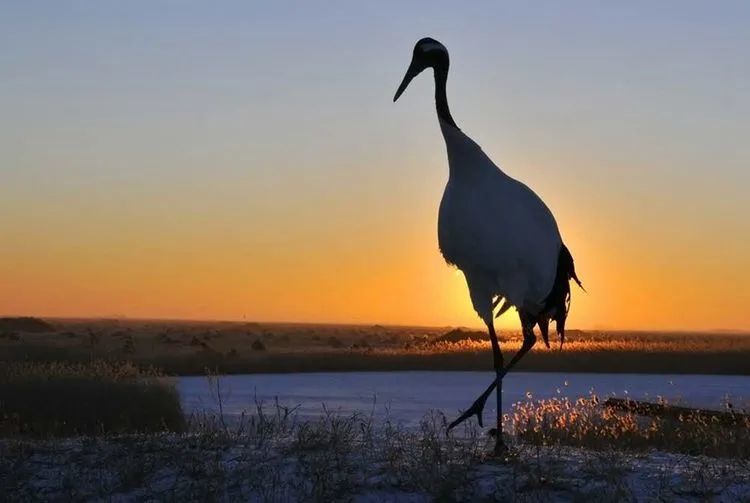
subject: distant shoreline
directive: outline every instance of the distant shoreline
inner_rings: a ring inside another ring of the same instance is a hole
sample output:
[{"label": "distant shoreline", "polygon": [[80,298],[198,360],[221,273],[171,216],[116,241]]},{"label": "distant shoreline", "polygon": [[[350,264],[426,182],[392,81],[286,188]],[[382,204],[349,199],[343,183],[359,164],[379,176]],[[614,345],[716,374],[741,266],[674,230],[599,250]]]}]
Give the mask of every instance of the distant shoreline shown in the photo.
[{"label": "distant shoreline", "polygon": [[[733,354],[728,362],[725,354],[691,353],[687,354],[665,353],[652,353],[644,359],[643,355],[606,352],[594,353],[564,352],[551,356],[549,352],[532,354],[513,371],[517,372],[550,373],[652,374],[657,375],[727,375],[750,376],[750,369],[747,364],[750,359],[750,353]],[[360,354],[340,355],[327,354],[314,357],[296,354],[276,355],[263,361],[243,362],[215,362],[212,372],[222,375],[308,373],[393,372],[423,371],[456,372],[486,372],[490,379],[492,375],[491,353],[487,352],[476,355],[437,355],[418,360],[409,356],[399,357],[368,356]],[[190,362],[175,362],[167,365],[148,361],[142,362],[157,366],[173,376],[204,376],[206,372]]]},{"label": "distant shoreline", "polygon": [[[343,325],[242,322],[212,322],[38,318],[0,318],[0,361],[88,362],[94,359],[129,361],[142,366],[155,366],[168,375],[191,376],[211,373],[231,375],[237,374],[388,371],[480,371],[492,374],[492,358],[486,334],[480,330],[452,329],[445,327],[400,327],[384,325]],[[750,375],[750,338],[745,333],[601,331],[568,330],[564,350],[559,352],[557,337],[551,336],[552,349],[545,348],[541,341],[519,364],[517,371],[635,374],[663,374]],[[508,359],[520,346],[519,332],[501,331],[500,336],[504,355]]]},{"label": "distant shoreline", "polygon": [[[147,318],[120,316],[45,316],[0,314],[0,319],[9,318],[32,318],[41,319],[51,323],[68,324],[106,324],[135,325],[142,324],[165,325],[179,325],[236,326],[246,325],[288,327],[355,328],[418,329],[431,330],[448,330],[459,328],[464,330],[481,331],[486,330],[480,324],[472,325],[445,325],[363,322],[346,322],[273,320],[269,321],[248,319],[250,320],[182,318]],[[737,335],[750,336],[750,329],[718,328],[703,328],[699,329],[679,328],[672,329],[626,328],[584,328],[568,327],[569,331],[592,332],[598,332],[614,334],[656,334],[673,335],[696,334]],[[499,332],[515,332],[519,330],[499,328]]]}]

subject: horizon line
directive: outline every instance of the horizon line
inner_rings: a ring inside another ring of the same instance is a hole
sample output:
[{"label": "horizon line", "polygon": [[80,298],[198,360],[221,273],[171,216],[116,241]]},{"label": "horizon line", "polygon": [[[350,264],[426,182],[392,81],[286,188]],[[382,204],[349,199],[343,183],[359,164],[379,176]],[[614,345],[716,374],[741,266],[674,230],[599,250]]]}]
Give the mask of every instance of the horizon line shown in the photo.
[{"label": "horizon line", "polygon": [[[397,328],[454,329],[482,330],[482,326],[462,325],[436,325],[413,323],[366,322],[362,321],[354,322],[330,321],[303,321],[248,319],[234,319],[178,317],[151,317],[131,316],[119,314],[115,315],[72,315],[54,316],[19,314],[0,314],[0,319],[7,318],[37,318],[45,320],[76,321],[99,321],[172,322],[185,323],[189,322],[202,323],[262,324],[275,325],[303,325],[372,327],[377,326]],[[694,329],[679,328],[669,329],[627,328],[576,328],[566,327],[566,332],[578,331],[585,332],[655,333],[668,334],[714,334],[719,333],[750,336],[750,329],[726,328]],[[518,331],[511,329],[504,329],[503,331]]]}]

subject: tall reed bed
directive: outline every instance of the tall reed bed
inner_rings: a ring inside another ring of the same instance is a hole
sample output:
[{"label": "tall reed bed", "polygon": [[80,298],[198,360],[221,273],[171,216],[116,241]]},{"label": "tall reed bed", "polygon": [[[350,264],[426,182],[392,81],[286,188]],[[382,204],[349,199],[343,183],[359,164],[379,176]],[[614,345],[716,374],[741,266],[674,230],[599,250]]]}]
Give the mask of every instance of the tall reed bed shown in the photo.
[{"label": "tall reed bed", "polygon": [[94,361],[86,363],[47,363],[3,362],[0,366],[0,435],[62,436],[135,432],[180,431],[184,428],[184,419],[177,392],[169,380],[152,368],[140,368],[130,363]]}]

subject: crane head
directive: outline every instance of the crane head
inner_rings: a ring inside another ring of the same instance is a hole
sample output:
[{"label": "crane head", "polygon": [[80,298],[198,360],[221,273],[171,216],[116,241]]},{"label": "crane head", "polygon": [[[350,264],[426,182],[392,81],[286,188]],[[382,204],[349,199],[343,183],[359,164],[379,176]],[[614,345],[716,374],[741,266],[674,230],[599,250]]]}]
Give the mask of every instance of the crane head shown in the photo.
[{"label": "crane head", "polygon": [[444,45],[432,38],[426,37],[418,41],[414,48],[411,62],[403,79],[393,99],[394,102],[398,99],[408,86],[411,80],[427,68],[431,67],[436,70],[443,70],[447,73],[449,62],[448,52]]}]

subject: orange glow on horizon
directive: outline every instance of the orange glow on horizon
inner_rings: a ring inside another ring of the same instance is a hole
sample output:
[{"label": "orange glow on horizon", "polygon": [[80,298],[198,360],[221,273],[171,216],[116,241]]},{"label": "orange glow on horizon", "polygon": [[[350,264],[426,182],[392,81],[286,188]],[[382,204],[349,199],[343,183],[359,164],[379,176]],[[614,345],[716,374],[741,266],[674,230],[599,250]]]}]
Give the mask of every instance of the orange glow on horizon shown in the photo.
[{"label": "orange glow on horizon", "polygon": [[[194,229],[143,224],[142,228],[124,227],[122,233],[99,235],[100,229],[81,226],[76,230],[15,233],[10,237],[15,246],[3,250],[1,270],[0,314],[59,316],[125,316],[129,317],[281,321],[481,326],[470,305],[463,276],[442,261],[430,225],[417,225],[407,218],[400,229],[359,228],[342,222],[336,231],[322,233],[317,242],[306,228],[294,233],[287,228],[266,234],[225,232],[231,225],[218,228],[197,223]],[[749,299],[746,291],[724,294],[733,284],[750,282],[746,268],[737,267],[742,257],[723,251],[725,260],[701,264],[702,250],[693,250],[693,256],[673,256],[680,248],[653,253],[646,242],[619,241],[620,229],[594,225],[596,219],[588,218],[578,227],[564,211],[560,221],[588,294],[574,288],[570,328],[619,329],[750,329],[745,307]],[[518,321],[512,309],[498,321],[499,328],[517,329]],[[435,218],[425,212],[425,221]],[[340,235],[354,236],[341,241]]]}]

